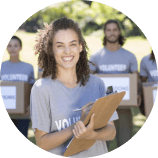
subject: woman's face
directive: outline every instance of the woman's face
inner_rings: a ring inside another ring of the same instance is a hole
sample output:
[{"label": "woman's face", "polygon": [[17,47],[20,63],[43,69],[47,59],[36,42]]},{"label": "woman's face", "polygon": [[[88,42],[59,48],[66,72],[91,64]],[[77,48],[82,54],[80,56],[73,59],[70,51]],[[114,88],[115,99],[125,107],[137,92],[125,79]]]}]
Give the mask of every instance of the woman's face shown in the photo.
[{"label": "woman's face", "polygon": [[7,47],[7,50],[10,56],[14,57],[19,55],[19,53],[22,48],[20,45],[20,42],[16,39],[11,39]]},{"label": "woman's face", "polygon": [[67,69],[76,68],[76,65],[79,59],[79,55],[82,50],[82,46],[83,45],[79,44],[78,34],[77,36],[76,32],[71,29],[66,29],[68,30],[59,30],[55,35],[53,39],[53,50],[55,58],[57,65],[58,68]]}]

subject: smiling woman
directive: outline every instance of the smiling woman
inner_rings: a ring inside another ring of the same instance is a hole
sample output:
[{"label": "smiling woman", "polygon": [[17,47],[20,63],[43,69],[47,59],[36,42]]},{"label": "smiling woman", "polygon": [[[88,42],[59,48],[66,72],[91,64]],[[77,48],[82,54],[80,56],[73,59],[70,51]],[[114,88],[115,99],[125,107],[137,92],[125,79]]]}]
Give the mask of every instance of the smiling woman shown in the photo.
[{"label": "smiling woman", "polygon": [[55,58],[57,64],[58,72],[57,70],[58,74],[59,74],[75,72],[74,70],[76,70],[76,65],[79,59],[80,53],[82,50],[82,45],[80,44],[79,43],[77,34],[73,30],[69,29],[65,30],[61,30],[56,33],[53,40],[53,50]]},{"label": "smiling woman", "polygon": [[[36,51],[35,54],[39,53],[38,63],[40,68],[44,69],[42,77],[46,77],[52,74],[52,79],[56,79],[57,78],[57,74],[58,64],[55,58],[60,55],[64,53],[65,57],[67,57],[62,59],[63,61],[68,59],[68,57],[72,57],[73,61],[73,65],[77,60],[76,66],[77,78],[77,82],[78,84],[80,80],[82,85],[86,85],[85,84],[89,77],[89,68],[87,56],[87,48],[88,48],[85,41],[82,36],[81,31],[78,26],[76,22],[75,24],[71,19],[67,20],[67,18],[62,18],[60,19],[55,21],[51,24],[49,25],[45,24],[46,29],[44,30],[40,30],[39,35],[38,33],[39,39],[38,37],[38,42],[35,47]],[[79,55],[80,57],[78,61],[75,55],[77,53],[81,55]],[[66,65],[72,65],[70,63]],[[74,55],[72,54],[70,53],[74,53]],[[65,63],[61,63],[59,64],[63,64]],[[81,68],[84,67],[84,69]],[[58,51],[58,56],[57,54]],[[71,55],[73,56],[68,56]]]},{"label": "smiling woman", "polygon": [[[16,36],[13,36],[9,42],[7,48],[8,53],[10,58],[9,60],[3,62],[1,66],[0,80],[10,82],[26,82],[32,85],[33,85],[35,81],[34,74],[33,66],[32,65],[22,61],[20,61],[19,56],[19,54],[22,49],[22,42],[20,38]],[[27,137],[28,130],[29,126],[30,118],[29,105],[27,108],[27,113],[23,114],[16,115],[14,114],[10,114],[10,117],[15,125],[22,134],[26,137]],[[13,106],[15,105],[10,105]]]},{"label": "smiling woman", "polygon": [[[87,126],[84,126],[83,122],[93,105],[96,99],[105,96],[105,87],[103,81],[98,77],[93,75],[89,75],[89,70],[86,47],[87,49],[86,43],[81,34],[81,32],[77,24],[72,19],[62,18],[55,21],[51,25],[46,25],[46,29],[40,31],[36,46],[36,54],[39,53],[38,63],[40,68],[44,69],[43,74],[41,79],[37,80],[32,89],[31,94],[31,111],[32,127],[35,133],[36,142],[38,146],[54,154],[63,155],[66,150],[66,147],[69,143],[72,137],[97,140],[95,144],[89,149],[71,156],[76,158],[96,156],[108,152],[105,141],[114,139],[115,135],[115,127],[113,121],[114,120],[118,119],[117,113],[115,112],[106,126],[101,129],[94,131],[93,126],[95,117],[93,113],[90,122]],[[73,111],[74,109],[82,107],[82,111]]]}]

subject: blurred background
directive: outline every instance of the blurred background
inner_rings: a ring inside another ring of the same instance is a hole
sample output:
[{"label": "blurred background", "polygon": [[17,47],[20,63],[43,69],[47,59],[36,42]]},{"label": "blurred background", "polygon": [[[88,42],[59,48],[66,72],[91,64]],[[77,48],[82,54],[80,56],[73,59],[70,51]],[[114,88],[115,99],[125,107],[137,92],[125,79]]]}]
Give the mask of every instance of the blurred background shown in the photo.
[{"label": "blurred background", "polygon": [[[34,68],[35,78],[37,79],[38,68],[37,61],[38,56],[34,56],[34,49],[36,33],[38,29],[42,29],[44,25],[43,24],[45,21],[49,24],[56,19],[66,16],[72,19],[78,23],[81,29],[85,39],[89,48],[89,52],[88,57],[96,51],[103,47],[102,43],[103,35],[104,37],[103,30],[103,26],[105,22],[109,19],[114,19],[119,20],[122,31],[122,35],[127,39],[123,47],[129,51],[135,54],[138,62],[138,72],[140,69],[140,62],[142,58],[151,52],[151,47],[143,32],[141,30],[132,20],[121,12],[109,6],[97,2],[91,1],[75,0],[77,1],[68,1],[55,4],[47,7],[39,11],[33,15],[28,19],[19,27],[15,33],[19,37],[20,37],[23,43],[23,48],[20,54],[20,60],[28,63],[32,64]],[[135,135],[143,125],[146,121],[146,117],[141,114],[138,108],[132,108],[133,120],[134,127],[133,130],[133,135]],[[30,124],[29,132],[28,136],[29,140],[36,144],[34,134],[31,128],[31,122]],[[116,142],[114,139],[110,147],[110,152],[116,148]],[[7,52],[5,52],[2,60],[4,61],[9,60],[9,56]]]}]

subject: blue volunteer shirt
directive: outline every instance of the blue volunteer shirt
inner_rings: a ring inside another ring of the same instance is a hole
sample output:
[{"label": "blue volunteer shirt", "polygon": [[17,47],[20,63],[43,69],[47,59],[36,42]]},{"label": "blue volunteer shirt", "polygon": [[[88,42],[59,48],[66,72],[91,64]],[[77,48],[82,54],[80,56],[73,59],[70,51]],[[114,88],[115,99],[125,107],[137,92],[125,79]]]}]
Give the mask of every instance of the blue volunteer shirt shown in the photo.
[{"label": "blue volunteer shirt", "polygon": [[142,59],[140,67],[140,76],[146,77],[148,78],[148,82],[158,82],[158,71],[156,61],[150,60],[150,54],[146,56]]},{"label": "blue volunteer shirt", "polygon": [[[1,68],[0,80],[4,81],[23,82],[27,82],[31,84],[34,84],[35,81],[34,74],[33,66],[30,64],[23,62],[14,63],[9,61],[6,61],[2,63]],[[13,119],[28,119],[31,117],[29,116],[15,115],[11,114],[10,113],[10,117]]]},{"label": "blue volunteer shirt", "polygon": [[33,66],[30,64],[23,62],[14,63],[9,61],[6,61],[2,63],[1,67],[1,71],[0,80],[5,81],[16,81],[27,82],[31,84],[34,84],[35,81],[34,74]]},{"label": "blue volunteer shirt", "polygon": [[93,56],[90,57],[90,61],[94,63],[97,66],[93,66],[90,62],[90,70],[95,71],[99,74],[124,74],[136,71],[138,70],[138,67],[136,58],[134,54],[128,51],[121,47],[119,50],[115,51],[110,51],[104,47],[103,48],[91,55]]}]

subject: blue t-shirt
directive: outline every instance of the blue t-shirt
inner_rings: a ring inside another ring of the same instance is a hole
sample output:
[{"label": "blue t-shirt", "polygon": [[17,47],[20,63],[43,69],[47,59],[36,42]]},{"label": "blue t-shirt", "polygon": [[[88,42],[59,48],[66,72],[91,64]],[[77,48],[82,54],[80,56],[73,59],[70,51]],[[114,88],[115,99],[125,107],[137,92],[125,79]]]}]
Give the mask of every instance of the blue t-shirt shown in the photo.
[{"label": "blue t-shirt", "polygon": [[150,59],[150,54],[146,56],[142,59],[140,66],[140,76],[146,77],[148,78],[148,82],[158,82],[158,71],[157,67],[156,60],[154,61]]},{"label": "blue t-shirt", "polygon": [[[64,85],[57,79],[53,81],[50,76],[46,78],[42,78],[36,81],[36,82],[33,86],[31,93],[31,114],[32,126],[33,130],[37,129],[49,133],[59,131],[64,129],[68,127],[76,122],[80,120],[81,111],[74,112],[73,110],[81,107],[91,101],[96,101],[96,99],[100,98],[105,96],[105,87],[103,81],[98,77],[94,75],[90,75],[90,79],[85,86],[78,86],[74,88],[68,88]],[[81,152],[72,156],[76,158],[87,157],[95,156],[103,154],[108,152],[107,147],[105,141],[97,140],[95,144],[89,149]],[[66,150],[66,148],[71,139],[61,145],[49,151],[50,152],[59,155],[63,155]],[[118,119],[116,110],[113,115],[109,121],[112,121]]]},{"label": "blue t-shirt", "polygon": [[91,55],[93,56],[90,57],[90,61],[94,63],[97,66],[93,66],[90,62],[89,67],[90,65],[90,70],[95,71],[99,74],[125,74],[130,73],[136,71],[138,71],[137,61],[135,55],[121,47],[119,50],[115,51],[110,51],[104,47],[103,48]]},{"label": "blue t-shirt", "polygon": [[[9,61],[6,61],[2,63],[1,68],[0,80],[4,81],[8,81],[23,82],[27,82],[33,85],[35,81],[34,74],[33,66],[30,64],[23,62],[14,63]],[[13,119],[28,119],[31,117],[29,116],[15,115],[11,114],[10,117]]]},{"label": "blue t-shirt", "polygon": [[2,63],[1,67],[1,71],[0,80],[5,81],[18,81],[27,82],[31,84],[34,84],[35,81],[34,74],[33,66],[30,64],[23,62],[14,63],[9,61],[6,61]]}]

